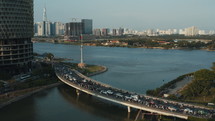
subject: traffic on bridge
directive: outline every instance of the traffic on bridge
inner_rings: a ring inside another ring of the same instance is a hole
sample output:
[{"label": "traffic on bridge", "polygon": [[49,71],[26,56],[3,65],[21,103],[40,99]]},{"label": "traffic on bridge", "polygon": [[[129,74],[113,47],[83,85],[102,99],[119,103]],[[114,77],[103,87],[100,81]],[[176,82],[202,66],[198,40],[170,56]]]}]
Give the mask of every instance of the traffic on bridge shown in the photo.
[{"label": "traffic on bridge", "polygon": [[98,97],[124,105],[129,106],[129,113],[130,111],[130,107],[143,110],[148,111],[152,113],[158,113],[164,115],[176,117],[186,119],[190,116],[194,117],[203,118],[215,118],[215,110],[189,104],[172,101],[167,100],[158,98],[136,93],[123,90],[116,88],[113,87],[91,79],[81,74],[75,70],[69,68],[69,67],[62,64],[58,64],[56,65],[55,66],[55,70],[56,74],[60,80],[67,84],[79,90]]}]

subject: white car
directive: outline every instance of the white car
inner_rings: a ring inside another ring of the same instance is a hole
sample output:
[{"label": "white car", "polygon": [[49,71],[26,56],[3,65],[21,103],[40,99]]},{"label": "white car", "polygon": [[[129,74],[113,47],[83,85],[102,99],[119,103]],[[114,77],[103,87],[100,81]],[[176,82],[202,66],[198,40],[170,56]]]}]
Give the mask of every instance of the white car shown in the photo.
[{"label": "white car", "polygon": [[108,90],[107,93],[112,95],[114,93],[110,90]]}]

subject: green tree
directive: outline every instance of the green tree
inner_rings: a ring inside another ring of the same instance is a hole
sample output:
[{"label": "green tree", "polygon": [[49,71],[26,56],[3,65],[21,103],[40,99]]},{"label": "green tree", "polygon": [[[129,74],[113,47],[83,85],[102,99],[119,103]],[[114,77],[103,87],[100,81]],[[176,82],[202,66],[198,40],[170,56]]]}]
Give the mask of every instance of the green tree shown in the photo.
[{"label": "green tree", "polygon": [[213,62],[213,66],[211,68],[214,72],[215,70],[215,62]]},{"label": "green tree", "polygon": [[194,73],[194,76],[195,80],[202,80],[207,81],[211,81],[215,80],[215,72],[213,71],[211,71],[207,69],[202,69]]},{"label": "green tree", "polygon": [[186,89],[182,90],[184,91],[182,92],[184,97],[187,98],[195,97],[199,96],[203,97],[201,96],[210,96],[208,95],[212,94],[213,90],[210,90],[214,87],[215,73],[214,71],[212,71],[205,69],[201,69],[203,70],[200,70],[194,73],[194,80],[188,85]]},{"label": "green tree", "polygon": [[54,56],[52,53],[47,53],[45,57],[49,59],[50,61],[53,60]]},{"label": "green tree", "polygon": [[208,49],[213,50],[215,50],[215,44],[210,44],[209,46],[208,44]]}]

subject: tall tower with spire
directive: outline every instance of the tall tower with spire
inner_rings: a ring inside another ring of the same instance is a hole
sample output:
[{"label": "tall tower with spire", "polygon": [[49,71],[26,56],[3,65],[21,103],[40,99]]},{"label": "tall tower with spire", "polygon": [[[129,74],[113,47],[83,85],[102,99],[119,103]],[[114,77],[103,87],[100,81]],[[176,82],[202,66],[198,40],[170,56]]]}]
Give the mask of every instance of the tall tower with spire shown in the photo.
[{"label": "tall tower with spire", "polygon": [[45,5],[43,12],[43,21],[47,22],[47,14],[46,7]]},{"label": "tall tower with spire", "polygon": [[47,18],[47,16],[46,3],[45,6],[43,10],[43,24],[42,29],[43,27],[43,33],[42,31],[43,35],[44,36],[49,36],[50,34],[50,23]]}]

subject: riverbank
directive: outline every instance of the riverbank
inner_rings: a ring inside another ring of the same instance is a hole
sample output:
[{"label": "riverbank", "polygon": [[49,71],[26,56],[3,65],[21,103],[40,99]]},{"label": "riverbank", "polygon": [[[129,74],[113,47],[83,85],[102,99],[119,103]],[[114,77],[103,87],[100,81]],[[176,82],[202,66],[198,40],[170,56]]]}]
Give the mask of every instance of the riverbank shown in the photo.
[{"label": "riverbank", "polygon": [[188,74],[187,74],[180,76],[177,78],[167,83],[166,83],[160,87],[153,90],[149,90],[145,93],[148,95],[159,97],[163,97],[166,94],[175,93],[183,87],[187,85],[189,83],[185,83],[188,81],[182,81],[186,79],[185,78],[191,77],[193,74],[194,73],[190,73]]},{"label": "riverbank", "polygon": [[170,89],[172,88],[169,88],[167,94],[172,95],[179,95],[179,92],[184,89],[187,85],[191,83],[193,79],[193,76],[186,76],[185,78],[180,81],[175,83],[174,86],[174,88]]},{"label": "riverbank", "polygon": [[[13,103],[21,100],[28,97],[33,95],[37,93],[45,90],[48,89],[56,87],[64,83],[58,82],[53,84],[43,86],[30,88],[16,91],[7,93],[0,95],[0,99],[4,99],[5,100],[0,100],[0,109]],[[98,67],[102,67],[98,69],[101,69],[99,70],[95,70],[90,73],[87,74],[87,76],[92,76],[100,74],[105,72],[109,69],[107,67],[103,66],[96,66]]]},{"label": "riverbank", "polygon": [[202,69],[197,71],[190,74],[183,75],[174,80],[169,82],[158,88],[153,90],[149,90],[147,91],[147,95],[149,95],[157,97],[162,97],[173,100],[185,102],[194,103],[196,104],[214,108],[215,100],[215,86],[214,88],[215,80],[215,63],[213,63],[213,65],[211,68],[211,70],[207,69]]},{"label": "riverbank", "polygon": [[102,70],[99,70],[95,72],[87,74],[86,76],[90,76],[88,77],[93,76],[104,73],[104,72],[108,71],[108,68],[105,66],[101,66]]},{"label": "riverbank", "polygon": [[[194,48],[182,47],[161,47],[163,46],[153,47],[140,46],[126,45],[127,46],[123,45],[114,45],[116,46],[110,45],[104,45],[93,43],[84,43],[84,46],[91,46],[106,47],[118,47],[133,48],[140,48],[149,49],[153,49],[168,50],[198,50],[207,51],[211,52],[210,51],[214,52],[215,50],[215,49],[203,48],[198,48],[192,47]],[[81,43],[75,42],[60,42],[56,43],[53,44],[58,44],[73,45],[81,45]],[[37,41],[40,43],[52,43],[54,42],[46,41]]]},{"label": "riverbank", "polygon": [[57,83],[56,83],[44,86],[32,88],[23,90],[21,90],[14,92],[7,93],[3,95],[0,95],[0,98],[5,97],[11,98],[9,100],[0,104],[0,109],[15,102],[19,101],[27,97],[32,96],[32,95],[45,90],[48,89],[58,86],[62,84],[63,83],[59,82]]}]

